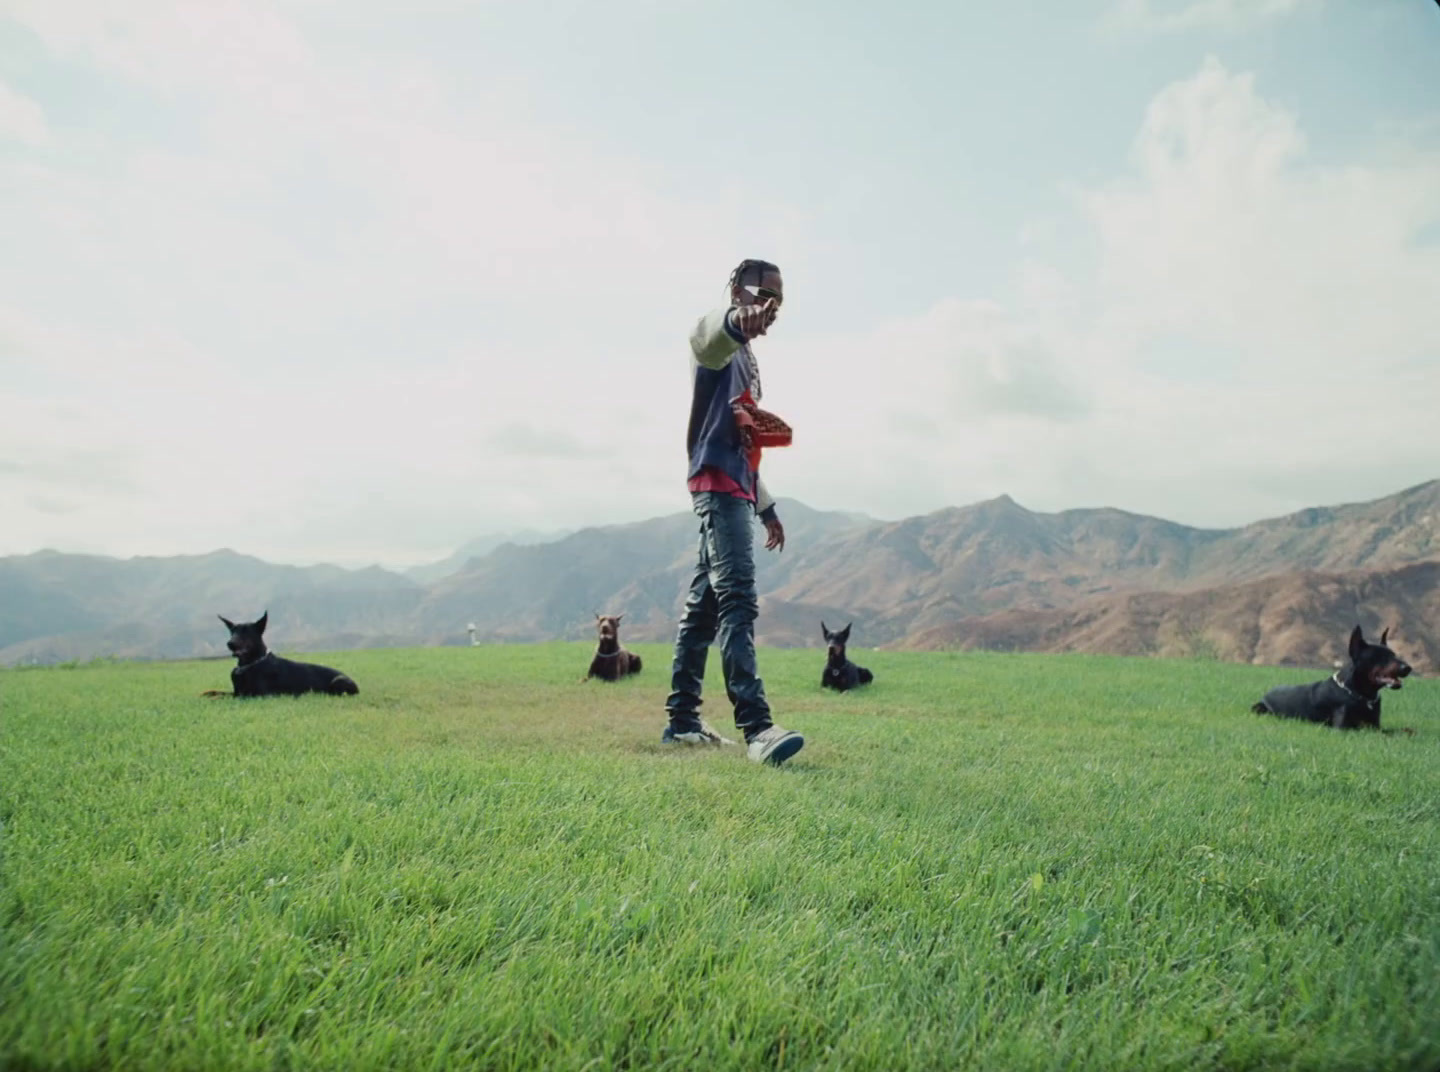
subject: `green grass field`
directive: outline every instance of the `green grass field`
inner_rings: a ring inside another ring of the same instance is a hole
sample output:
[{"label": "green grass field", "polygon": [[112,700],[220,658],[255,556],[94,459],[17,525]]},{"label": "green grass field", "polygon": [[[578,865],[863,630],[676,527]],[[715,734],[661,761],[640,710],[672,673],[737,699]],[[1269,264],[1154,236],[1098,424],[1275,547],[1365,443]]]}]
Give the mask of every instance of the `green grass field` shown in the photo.
[{"label": "green grass field", "polygon": [[[658,745],[669,653],[645,644],[646,672],[620,685],[580,684],[589,648],[554,645],[355,652],[315,657],[356,677],[357,699],[201,700],[199,690],[227,686],[227,663],[122,664],[0,672],[0,924],[0,1065],[22,1069],[871,1068],[1432,1070],[1440,1066],[1440,683],[1419,681],[1386,696],[1385,722],[1416,735],[1345,734],[1248,714],[1264,686],[1318,675],[1243,666],[1087,657],[855,653],[879,678],[873,687],[841,697],[818,689],[823,652],[762,651],[761,666],[779,721],[808,735],[807,748],[783,770],[749,764],[740,749],[677,754]],[[710,720],[730,725],[712,658]]]}]

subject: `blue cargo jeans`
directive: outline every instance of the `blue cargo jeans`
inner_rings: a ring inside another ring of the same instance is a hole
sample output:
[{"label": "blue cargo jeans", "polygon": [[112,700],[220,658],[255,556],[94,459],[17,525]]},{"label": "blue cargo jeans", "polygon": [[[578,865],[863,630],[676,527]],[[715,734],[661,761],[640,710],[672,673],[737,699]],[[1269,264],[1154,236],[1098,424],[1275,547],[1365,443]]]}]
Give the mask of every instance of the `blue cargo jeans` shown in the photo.
[{"label": "blue cargo jeans", "polygon": [[727,697],[733,705],[735,724],[748,738],[771,726],[771,715],[756,664],[753,627],[758,613],[753,528],[754,504],[721,492],[692,492],[693,508],[700,520],[698,557],[678,631],[672,667],[672,690],[665,705],[673,728],[692,728],[697,724],[709,647],[718,636]]}]

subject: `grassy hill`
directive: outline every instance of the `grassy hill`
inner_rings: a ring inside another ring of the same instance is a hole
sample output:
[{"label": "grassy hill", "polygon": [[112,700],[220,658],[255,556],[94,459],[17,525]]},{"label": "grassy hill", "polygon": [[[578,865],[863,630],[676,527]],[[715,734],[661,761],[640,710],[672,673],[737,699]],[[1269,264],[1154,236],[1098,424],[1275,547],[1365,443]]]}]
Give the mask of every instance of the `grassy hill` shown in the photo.
[{"label": "grassy hill", "polygon": [[[844,697],[820,691],[818,652],[763,650],[760,665],[783,723],[808,734],[808,747],[784,770],[760,769],[733,751],[672,754],[658,745],[666,680],[654,670],[615,686],[581,683],[588,647],[555,645],[338,652],[319,657],[359,680],[356,699],[202,700],[196,693],[226,681],[222,662],[120,664],[0,671],[0,934],[0,1068],[812,1068],[1434,1069],[1440,1049],[1440,684],[1421,680],[1385,697],[1385,723],[1416,735],[1347,734],[1250,715],[1246,707],[1268,684],[1309,679],[1314,671],[1111,657],[864,652],[877,684]],[[712,664],[710,719],[725,724],[723,695]],[[666,664],[663,646],[639,646],[651,668]]]}]

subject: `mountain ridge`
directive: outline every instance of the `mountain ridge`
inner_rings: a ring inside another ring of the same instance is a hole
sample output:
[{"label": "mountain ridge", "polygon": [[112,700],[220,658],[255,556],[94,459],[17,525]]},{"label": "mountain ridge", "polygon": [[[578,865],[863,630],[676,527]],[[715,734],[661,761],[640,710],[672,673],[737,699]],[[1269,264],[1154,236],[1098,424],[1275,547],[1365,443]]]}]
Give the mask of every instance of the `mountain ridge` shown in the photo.
[{"label": "mountain ridge", "polygon": [[[889,522],[782,501],[788,549],[780,555],[757,550],[757,583],[762,605],[756,642],[789,646],[819,646],[819,617],[856,622],[856,641],[863,646],[972,645],[984,637],[1009,645],[1024,635],[1049,650],[1062,626],[1076,632],[1068,642],[1136,647],[1144,627],[1093,634],[1064,612],[1148,592],[1182,596],[1287,575],[1356,574],[1345,582],[1357,592],[1383,590],[1384,580],[1362,580],[1440,557],[1440,481],[1430,481],[1369,502],[1314,507],[1228,529],[1201,529],[1108,506],[1034,513],[1007,495]],[[296,652],[344,645],[469,643],[466,626],[474,622],[481,641],[588,640],[596,613],[625,613],[624,638],[634,642],[670,640],[693,566],[698,521],[686,511],[640,521],[588,528],[536,544],[504,543],[427,583],[381,567],[283,566],[226,548],[198,555],[119,558],[45,551],[0,559],[0,664],[94,657],[187,657],[222,653],[224,633],[214,615],[248,619],[269,608],[276,647]],[[1221,645],[1235,657],[1313,660],[1324,656],[1318,640],[1306,634],[1288,647]],[[1043,626],[975,624],[1009,612],[1052,615]],[[1155,613],[1194,616],[1193,603],[1160,600]],[[1429,584],[1430,574],[1416,573],[1411,582]]]}]

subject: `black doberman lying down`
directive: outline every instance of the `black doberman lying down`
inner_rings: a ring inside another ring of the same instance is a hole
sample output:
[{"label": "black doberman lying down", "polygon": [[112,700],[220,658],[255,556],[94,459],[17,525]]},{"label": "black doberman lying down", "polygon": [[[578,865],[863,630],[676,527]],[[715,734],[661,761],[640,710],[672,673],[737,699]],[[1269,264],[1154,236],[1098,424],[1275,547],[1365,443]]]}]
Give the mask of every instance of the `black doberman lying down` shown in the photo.
[{"label": "black doberman lying down", "polygon": [[1411,673],[1411,668],[1387,646],[1388,628],[1383,631],[1378,645],[1367,643],[1358,624],[1349,638],[1350,666],[1325,680],[1306,685],[1276,687],[1267,692],[1261,701],[1252,706],[1252,712],[1327,724],[1337,729],[1380,728],[1380,691],[1385,688],[1400,689],[1402,679]]},{"label": "black doberman lying down", "polygon": [[[263,638],[268,619],[268,610],[256,622],[236,624],[218,615],[231,633],[226,646],[238,660],[231,672],[233,695],[237,697],[252,697],[276,695],[298,696],[310,692],[320,692],[335,695],[358,695],[358,686],[350,677],[334,669],[315,664],[302,663],[277,656],[268,650]],[[203,695],[227,695],[222,692],[212,691]]]},{"label": "black doberman lying down", "polygon": [[613,616],[601,616],[596,613],[598,637],[597,650],[589,667],[585,680],[595,677],[608,681],[615,681],[626,675],[639,673],[642,667],[641,656],[627,651],[620,644],[618,638],[618,627],[623,615]]},{"label": "black doberman lying down", "polygon": [[846,648],[853,623],[848,624],[841,631],[831,633],[822,621],[822,633],[828,645],[827,663],[822,675],[821,686],[844,691],[869,683],[874,679],[870,670],[858,666],[849,660],[846,654]]}]

